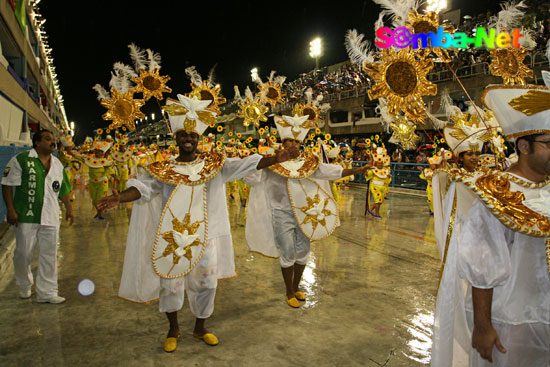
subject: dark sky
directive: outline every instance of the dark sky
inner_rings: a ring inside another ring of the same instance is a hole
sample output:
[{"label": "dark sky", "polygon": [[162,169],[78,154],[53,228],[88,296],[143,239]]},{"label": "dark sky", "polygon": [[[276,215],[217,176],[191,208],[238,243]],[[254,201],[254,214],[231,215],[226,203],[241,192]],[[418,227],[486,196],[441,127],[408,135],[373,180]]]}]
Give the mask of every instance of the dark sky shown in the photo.
[{"label": "dark sky", "polygon": [[[191,1],[187,0],[141,1],[116,0],[104,1],[68,1],[42,0],[39,10],[46,19],[45,29],[48,34],[68,119],[76,122],[77,143],[94,129],[109,124],[100,117],[106,111],[96,99],[92,86],[98,82],[107,88],[113,63],[118,61],[131,64],[127,46],[132,42],[142,48],[150,48],[162,55],[161,74],[173,77],[168,84],[173,90],[172,96],[190,91],[189,81],[183,72],[186,67],[194,64],[205,79],[212,65],[216,64],[216,81],[221,83],[224,97],[233,98],[233,85],[238,84],[242,90],[250,81],[250,69],[255,66],[259,68],[260,76],[265,80],[271,70],[277,70],[279,75],[286,75],[289,81],[314,68],[314,60],[309,57],[309,41],[318,36],[323,39],[323,55],[320,60],[321,66],[346,61],[347,55],[343,44],[345,32],[351,28],[355,28],[372,40],[374,23],[380,10],[371,0],[305,1]],[[498,9],[497,0],[448,0],[450,8],[462,8],[462,15],[475,14],[491,9]],[[156,102],[150,100],[142,109],[145,113],[158,112]]]}]

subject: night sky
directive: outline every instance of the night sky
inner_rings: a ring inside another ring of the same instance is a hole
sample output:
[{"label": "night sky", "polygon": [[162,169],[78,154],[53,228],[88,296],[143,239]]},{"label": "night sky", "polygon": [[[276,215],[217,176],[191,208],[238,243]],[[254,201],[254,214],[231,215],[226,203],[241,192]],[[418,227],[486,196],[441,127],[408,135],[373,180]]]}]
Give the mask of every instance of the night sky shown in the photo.
[{"label": "night sky", "polygon": [[[264,81],[272,69],[292,80],[302,73],[313,69],[315,62],[309,55],[309,41],[316,37],[323,38],[323,55],[320,60],[321,67],[348,60],[344,45],[344,37],[347,30],[353,28],[373,39],[375,21],[380,10],[371,0],[307,1],[229,1],[225,2],[205,1],[157,1],[143,2],[122,0],[69,2],[65,1],[43,0],[40,4],[40,12],[46,18],[45,29],[48,35],[68,119],[76,124],[76,143],[80,142],[95,129],[109,124],[100,117],[106,110],[99,103],[91,86],[100,82],[107,90],[113,63],[119,61],[132,65],[127,46],[132,42],[142,48],[149,48],[162,55],[161,75],[170,75],[172,79],[168,83],[174,92],[170,96],[191,91],[189,81],[184,72],[185,67],[195,65],[204,79],[216,63],[216,81],[222,85],[222,92],[227,99],[234,97],[233,85],[239,85],[242,93],[245,86],[253,84],[250,79],[250,69],[257,66]],[[448,0],[450,9],[461,7],[463,15],[499,9],[498,2],[493,0]],[[158,107],[152,98],[141,110],[147,114],[158,113]]]}]

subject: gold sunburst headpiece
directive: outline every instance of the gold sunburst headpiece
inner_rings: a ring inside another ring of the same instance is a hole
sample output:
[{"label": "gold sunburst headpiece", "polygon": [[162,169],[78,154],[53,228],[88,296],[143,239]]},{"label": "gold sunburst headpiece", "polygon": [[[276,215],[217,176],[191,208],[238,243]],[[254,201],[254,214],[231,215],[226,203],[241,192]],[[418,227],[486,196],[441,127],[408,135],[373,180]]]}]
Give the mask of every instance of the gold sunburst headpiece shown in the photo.
[{"label": "gold sunburst headpiece", "polygon": [[111,90],[111,99],[105,99],[101,100],[100,104],[109,110],[101,116],[105,120],[112,120],[113,129],[123,126],[125,126],[131,131],[135,130],[135,126],[134,121],[137,119],[145,118],[145,116],[140,109],[145,102],[143,99],[134,99],[133,96],[135,91],[131,89],[122,94],[113,87]]},{"label": "gold sunburst headpiece", "polygon": [[259,90],[259,95],[262,100],[270,104],[272,108],[276,106],[278,102],[279,103],[285,103],[284,99],[285,93],[281,91],[281,86],[269,81],[258,85]]},{"label": "gold sunburst headpiece", "polygon": [[[426,34],[430,32],[437,33],[438,29],[440,26],[438,13],[431,11],[421,15],[416,9],[411,9],[409,12],[405,27],[409,29],[414,34]],[[424,47],[418,49],[419,54],[422,58],[426,57],[432,52],[443,62],[449,63],[451,59],[446,49],[439,47],[431,47],[431,43],[428,47],[424,48]],[[442,27],[446,33],[454,33],[455,30],[453,26],[446,25]],[[428,43],[432,41],[428,39]]]},{"label": "gold sunburst headpiece", "polygon": [[136,83],[135,88],[134,86],[136,92],[143,93],[143,99],[147,102],[151,97],[155,97],[159,101],[163,99],[162,93],[168,93],[172,92],[172,89],[166,86],[166,82],[170,80],[170,76],[163,76],[159,75],[159,70],[160,69],[156,68],[150,72],[143,69],[139,69],[139,76],[131,79],[132,82]]},{"label": "gold sunburst headpiece", "polygon": [[528,66],[523,63],[524,58],[527,56],[528,52],[527,48],[517,48],[510,47],[502,49],[494,49],[489,52],[492,58],[491,63],[489,66],[490,72],[495,76],[501,76],[503,79],[504,85],[509,85],[526,86],[527,84],[524,78],[533,77],[533,71]]},{"label": "gold sunburst headpiece", "polygon": [[269,119],[264,115],[269,111],[268,107],[261,103],[259,99],[251,99],[247,97],[244,102],[239,102],[238,105],[240,109],[236,116],[244,118],[243,125],[248,127],[252,122],[258,129],[260,125],[260,121],[265,122]]},{"label": "gold sunburst headpiece", "polygon": [[384,98],[387,100],[388,112],[392,117],[398,117],[402,111],[406,118],[411,120],[417,123],[424,120],[426,111],[422,96],[427,95],[437,95],[437,86],[433,83],[427,80],[426,76],[433,66],[433,61],[426,59],[417,60],[414,53],[411,49],[403,49],[397,52],[390,48],[382,50],[382,62],[376,63],[372,63],[366,62],[363,66],[364,70],[374,79],[376,83],[372,88],[368,90],[368,95],[371,100],[379,98]]},{"label": "gold sunburst headpiece", "polygon": [[416,126],[417,125],[403,118],[399,118],[394,122],[390,122],[390,127],[393,132],[390,142],[395,142],[399,143],[404,150],[409,150],[416,149],[417,145],[421,138],[415,133]]},{"label": "gold sunburst headpiece", "polygon": [[194,89],[187,95],[190,97],[196,97],[200,100],[207,100],[211,101],[207,108],[207,109],[217,113],[217,114],[221,114],[219,107],[219,105],[226,103],[226,98],[220,96],[221,89],[219,85],[211,87],[209,81],[202,81],[202,85],[198,85],[192,81],[191,86]]}]

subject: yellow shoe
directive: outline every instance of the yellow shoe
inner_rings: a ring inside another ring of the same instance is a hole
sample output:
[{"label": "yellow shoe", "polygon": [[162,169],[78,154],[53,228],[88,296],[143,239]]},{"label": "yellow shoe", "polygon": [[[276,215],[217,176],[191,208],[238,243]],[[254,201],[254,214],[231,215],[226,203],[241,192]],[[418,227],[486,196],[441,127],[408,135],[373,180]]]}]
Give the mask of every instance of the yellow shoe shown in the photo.
[{"label": "yellow shoe", "polygon": [[290,299],[286,299],[287,304],[291,307],[295,308],[299,308],[301,306],[296,298],[296,297],[294,297]]},{"label": "yellow shoe", "polygon": [[214,346],[218,345],[219,341],[217,337],[214,334],[210,333],[206,333],[202,336],[198,336],[194,334],[193,335],[197,338],[204,340],[204,341],[207,345]]},{"label": "yellow shoe", "polygon": [[177,339],[181,336],[179,335],[176,337],[167,337],[164,342],[164,351],[170,353],[176,350],[177,346]]},{"label": "yellow shoe", "polygon": [[299,301],[304,301],[306,300],[306,296],[303,292],[299,291],[298,290],[295,294],[295,298]]}]

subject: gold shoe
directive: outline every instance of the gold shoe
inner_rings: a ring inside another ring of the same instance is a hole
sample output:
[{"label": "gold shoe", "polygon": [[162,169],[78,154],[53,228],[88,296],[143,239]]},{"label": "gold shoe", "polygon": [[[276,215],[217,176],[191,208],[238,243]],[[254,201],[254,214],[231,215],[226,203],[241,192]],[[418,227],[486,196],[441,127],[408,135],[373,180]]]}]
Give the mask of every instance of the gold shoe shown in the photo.
[{"label": "gold shoe", "polygon": [[205,333],[204,335],[200,336],[193,334],[196,338],[204,340],[204,341],[207,345],[214,346],[218,345],[219,341],[217,337],[214,334],[210,333]]},{"label": "gold shoe", "polygon": [[301,306],[296,298],[296,297],[294,297],[290,299],[286,299],[287,304],[291,307],[295,308],[299,308]]},{"label": "gold shoe", "polygon": [[299,291],[298,290],[295,294],[295,298],[299,301],[304,301],[306,300],[306,296],[303,292]]},{"label": "gold shoe", "polygon": [[177,341],[181,334],[177,334],[179,335],[176,337],[167,337],[164,342],[164,351],[170,353],[176,350],[177,346]]}]

